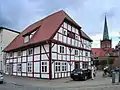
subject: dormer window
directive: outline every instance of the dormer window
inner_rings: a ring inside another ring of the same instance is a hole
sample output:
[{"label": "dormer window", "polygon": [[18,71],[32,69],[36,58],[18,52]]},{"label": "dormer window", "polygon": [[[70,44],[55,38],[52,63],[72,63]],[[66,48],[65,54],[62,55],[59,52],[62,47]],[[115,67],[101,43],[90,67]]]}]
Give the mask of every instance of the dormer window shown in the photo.
[{"label": "dormer window", "polygon": [[32,38],[36,31],[34,31],[30,33],[25,36],[24,37],[24,43],[30,42],[28,41]]},{"label": "dormer window", "polygon": [[24,43],[30,42],[29,41],[29,36],[25,36],[24,39]]},{"label": "dormer window", "polygon": [[32,32],[30,35],[30,39],[31,39],[33,35],[34,35],[36,31]]}]

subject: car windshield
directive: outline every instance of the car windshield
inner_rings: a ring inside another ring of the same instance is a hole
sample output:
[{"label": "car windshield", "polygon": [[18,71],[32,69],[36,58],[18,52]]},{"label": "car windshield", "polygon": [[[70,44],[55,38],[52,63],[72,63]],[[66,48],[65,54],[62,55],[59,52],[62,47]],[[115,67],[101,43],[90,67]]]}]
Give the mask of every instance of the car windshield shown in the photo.
[{"label": "car windshield", "polygon": [[82,69],[74,69],[73,72],[82,71]]}]

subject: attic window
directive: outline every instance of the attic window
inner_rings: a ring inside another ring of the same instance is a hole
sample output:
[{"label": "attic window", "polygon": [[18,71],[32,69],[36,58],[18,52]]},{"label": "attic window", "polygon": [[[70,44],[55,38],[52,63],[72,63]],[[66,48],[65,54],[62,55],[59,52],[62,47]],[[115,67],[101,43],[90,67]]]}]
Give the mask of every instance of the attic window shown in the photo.
[{"label": "attic window", "polygon": [[30,42],[29,41],[29,36],[25,36],[24,39],[24,43]]},{"label": "attic window", "polygon": [[34,31],[24,37],[24,43],[30,42],[28,41],[32,38],[36,31]]},{"label": "attic window", "polygon": [[34,35],[36,31],[32,32],[30,35],[30,39],[31,39],[33,35]]}]

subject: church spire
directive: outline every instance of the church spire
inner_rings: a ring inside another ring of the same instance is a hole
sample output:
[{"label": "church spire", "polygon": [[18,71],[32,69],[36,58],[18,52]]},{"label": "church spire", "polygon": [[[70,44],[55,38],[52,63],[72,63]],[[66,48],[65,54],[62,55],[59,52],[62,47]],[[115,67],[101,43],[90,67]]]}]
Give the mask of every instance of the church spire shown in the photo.
[{"label": "church spire", "polygon": [[103,40],[109,39],[108,29],[107,24],[107,20],[105,15],[105,20],[104,27]]}]

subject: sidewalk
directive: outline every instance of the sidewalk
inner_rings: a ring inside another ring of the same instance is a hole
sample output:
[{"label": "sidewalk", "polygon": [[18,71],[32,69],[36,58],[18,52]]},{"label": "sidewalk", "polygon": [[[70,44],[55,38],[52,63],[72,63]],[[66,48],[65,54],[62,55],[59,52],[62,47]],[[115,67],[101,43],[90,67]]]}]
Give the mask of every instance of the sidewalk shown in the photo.
[{"label": "sidewalk", "polygon": [[111,82],[112,82],[110,77],[104,78],[102,76],[102,72],[98,72],[97,74],[97,78],[96,76],[94,80],[89,79],[91,80],[81,81],[74,81],[70,78],[66,78],[51,80],[42,79],[38,79],[23,77],[9,76],[5,75],[4,78],[5,82],[8,83],[13,83],[11,84],[26,86],[26,85],[29,86],[35,87],[50,88],[87,88],[96,87],[94,88],[99,87],[111,87],[109,86],[113,87],[114,85],[113,86]]}]

